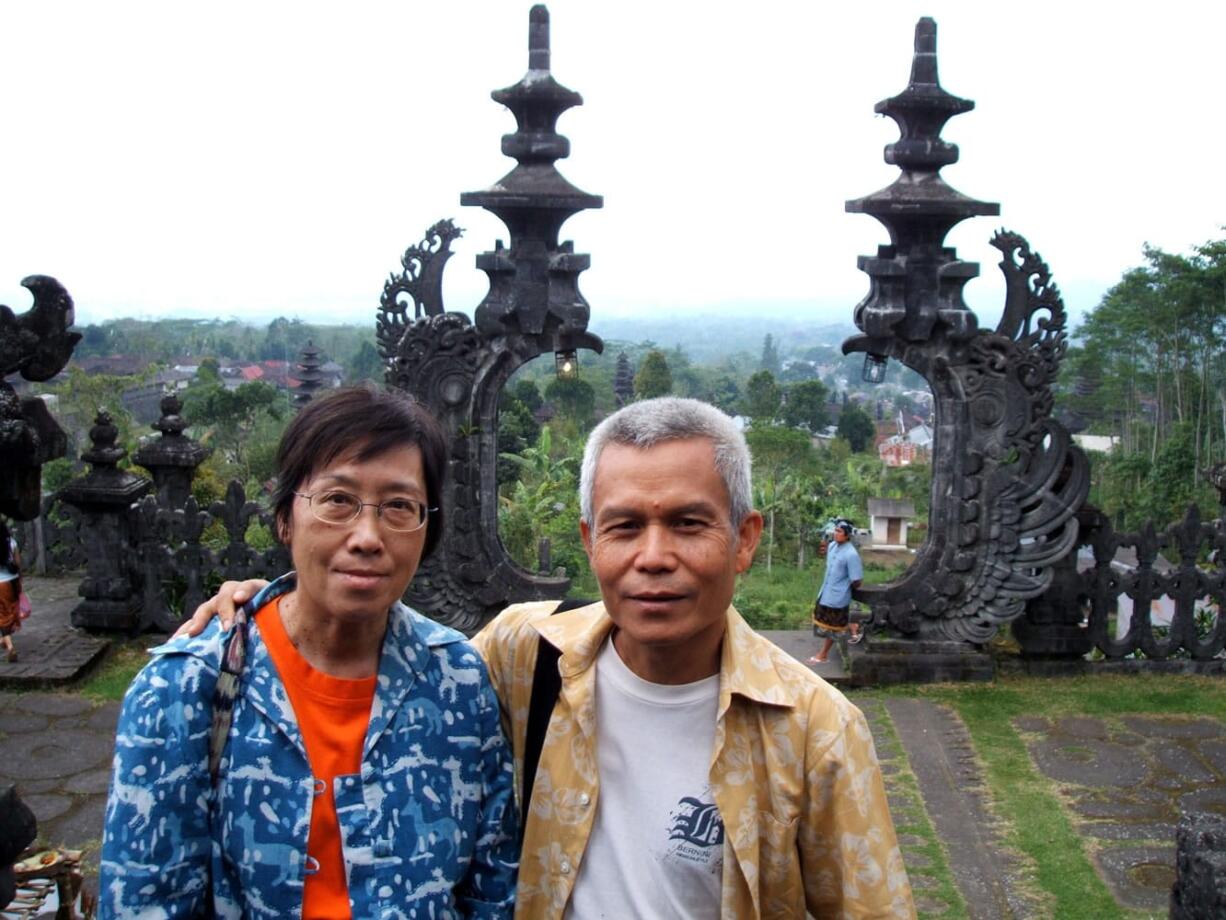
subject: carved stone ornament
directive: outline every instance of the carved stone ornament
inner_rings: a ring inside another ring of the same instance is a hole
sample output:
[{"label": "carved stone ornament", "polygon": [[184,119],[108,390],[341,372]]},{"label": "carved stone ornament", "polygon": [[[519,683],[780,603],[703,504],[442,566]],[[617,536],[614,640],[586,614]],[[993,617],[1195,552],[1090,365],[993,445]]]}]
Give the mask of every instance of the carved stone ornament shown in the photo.
[{"label": "carved stone ornament", "polygon": [[909,571],[891,583],[862,588],[856,596],[870,604],[874,618],[913,638],[984,643],[1050,585],[1054,566],[1076,547],[1076,512],[1089,492],[1088,465],[1063,426],[1051,418],[1053,383],[1066,348],[1065,307],[1044,263],[1020,235],[1001,230],[990,242],[1000,251],[1007,290],[1004,312],[995,330],[982,330],[961,297],[964,284],[979,273],[976,265],[960,261],[943,240],[950,229],[966,217],[999,213],[996,205],[970,199],[943,183],[938,170],[958,159],[958,148],[938,136],[946,120],[974,106],[942,90],[937,77],[935,22],[922,18],[917,26],[911,83],[902,94],[879,103],[876,110],[896,120],[903,137],[886,148],[886,160],[903,171],[891,187],[847,204],[847,211],[871,214],[888,228],[892,243],[858,262],[871,279],[870,293],[856,309],[855,322],[864,334],[845,341],[843,351],[896,359],[925,377],[933,392],[935,414],[930,521],[927,538]]},{"label": "carved stone ornament", "polygon": [[444,267],[451,254],[450,244],[462,235],[462,231],[449,218],[438,222],[427,230],[422,241],[408,248],[401,259],[402,270],[399,274],[393,273],[385,283],[376,324],[376,339],[381,351],[386,354],[394,350],[411,321],[408,317],[408,305],[403,298],[407,295],[413,302],[414,320],[441,314],[443,310],[442,281]]},{"label": "carved stone ornament", "polygon": [[[588,256],[575,254],[571,242],[558,243],[559,228],[569,216],[584,208],[601,207],[601,198],[575,189],[555,168],[554,161],[569,154],[569,142],[554,130],[559,114],[582,101],[580,96],[557,83],[549,71],[549,13],[540,5],[530,12],[529,71],[519,84],[492,94],[516,116],[519,130],[503,138],[502,151],[517,160],[517,166],[491,189],[462,195],[461,204],[483,206],[502,219],[510,231],[510,244],[479,255],[476,264],[490,276],[490,291],[475,311],[476,324],[463,314],[443,310],[441,271],[460,232],[449,220],[434,224],[421,243],[405,252],[402,275],[393,275],[385,286],[376,327],[380,353],[388,364],[387,383],[412,393],[436,415],[449,435],[450,455],[442,502],[443,536],[431,557],[423,560],[406,600],[443,623],[472,633],[510,602],[564,597],[570,581],[529,572],[509,557],[498,536],[498,399],[513,371],[542,354],[579,348],[601,351],[604,343],[586,330],[590,309],[578,289],[578,274],[588,267]],[[404,293],[415,303],[415,321],[409,322]]]},{"label": "carved stone ornament", "polygon": [[66,454],[67,436],[48,411],[43,400],[33,397],[22,400],[3,378],[15,373],[30,381],[46,381],[65,367],[80,336],[68,330],[74,320],[73,302],[67,291],[53,277],[33,275],[23,279],[22,285],[33,293],[34,305],[25,313],[17,316],[9,307],[0,305],[0,470],[0,513],[21,520],[30,520],[38,516],[41,494],[41,465]]}]

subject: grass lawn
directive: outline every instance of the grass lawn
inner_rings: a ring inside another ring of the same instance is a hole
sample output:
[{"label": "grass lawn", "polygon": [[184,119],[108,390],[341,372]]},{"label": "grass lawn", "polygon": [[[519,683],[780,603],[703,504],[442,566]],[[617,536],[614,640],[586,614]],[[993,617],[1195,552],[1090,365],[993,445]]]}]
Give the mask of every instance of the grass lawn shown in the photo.
[{"label": "grass lawn", "polygon": [[[1080,837],[1062,803],[1058,784],[1046,778],[1034,765],[1012,721],[1024,715],[1054,718],[1075,715],[1098,717],[1110,722],[1123,715],[1207,716],[1226,722],[1226,682],[1208,677],[1144,674],[1055,679],[1012,678],[991,684],[905,687],[848,694],[859,704],[868,706],[891,695],[917,695],[949,705],[962,719],[970,732],[1006,845],[1023,857],[1029,890],[1041,900],[1044,915],[1061,920],[1104,920],[1108,918],[1143,918],[1167,914],[1123,909],[1117,904],[1091,864],[1089,848],[1100,845]],[[940,880],[945,872],[928,870]]]},{"label": "grass lawn", "polygon": [[138,638],[114,644],[103,663],[76,688],[76,692],[93,699],[102,701],[121,700],[128,686],[139,670],[149,659],[148,648],[159,641],[146,638]]}]

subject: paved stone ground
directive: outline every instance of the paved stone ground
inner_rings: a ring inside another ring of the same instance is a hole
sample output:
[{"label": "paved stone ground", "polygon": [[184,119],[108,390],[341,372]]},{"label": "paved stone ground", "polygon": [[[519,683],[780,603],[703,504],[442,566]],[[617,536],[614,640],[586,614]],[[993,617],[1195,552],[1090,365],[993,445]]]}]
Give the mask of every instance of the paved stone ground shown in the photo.
[{"label": "paved stone ground", "polygon": [[0,735],[4,756],[0,758],[0,784],[15,783],[22,799],[28,804],[38,819],[40,839],[46,844],[86,850],[85,859],[95,865],[100,835],[119,703],[97,703],[74,695],[38,692],[0,696]]},{"label": "paved stone ground", "polygon": [[[1054,782],[1099,871],[1122,908],[1146,908],[1164,916],[1174,863],[1174,828],[1182,807],[1196,807],[1226,815],[1226,731],[1214,719],[1127,717],[1017,720],[1014,724],[1038,769]],[[925,700],[857,695],[875,736],[890,800],[921,917],[942,915],[958,898],[940,887],[937,869],[947,864],[972,918],[1021,918],[1041,916],[1022,894],[1018,876],[1023,871],[996,839],[974,755],[964,726],[951,711]],[[0,694],[0,783],[14,782],[38,818],[43,843],[85,849],[87,865],[95,868],[118,703],[99,703],[66,693],[37,691]],[[48,584],[46,599],[32,594],[45,634],[37,645],[25,629],[21,649],[77,647],[85,638],[66,625],[75,596]],[[766,634],[802,662],[816,650],[819,642],[807,631]],[[839,655],[817,672],[836,681],[846,676]],[[923,825],[932,826],[941,842],[937,846],[921,835]]]},{"label": "paved stone ground", "polygon": [[1121,904],[1142,909],[1165,910],[1173,877],[1175,827],[1183,810],[1192,809],[1226,815],[1226,734],[1218,721],[1201,717],[1178,720],[1145,716],[1108,718],[1076,717],[1053,721],[1036,716],[1015,720],[1041,773],[1057,783],[1101,875]]},{"label": "paved stone ground", "polygon": [[883,703],[896,730],[921,791],[924,806],[934,828],[945,844],[950,869],[963,895],[971,920],[989,920],[1000,917],[1040,917],[1040,910],[1025,897],[1021,889],[1017,861],[1004,852],[994,827],[995,822],[985,803],[985,792],[968,731],[951,710],[924,700],[896,698]]}]

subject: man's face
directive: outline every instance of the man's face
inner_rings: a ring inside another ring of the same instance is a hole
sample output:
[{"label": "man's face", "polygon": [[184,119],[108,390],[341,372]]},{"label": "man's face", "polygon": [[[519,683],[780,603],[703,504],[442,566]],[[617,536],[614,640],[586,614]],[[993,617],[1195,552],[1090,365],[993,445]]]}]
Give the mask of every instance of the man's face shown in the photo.
[{"label": "man's face", "polygon": [[730,520],[728,490],[715,468],[713,445],[708,438],[668,441],[646,449],[614,444],[602,450],[593,482],[593,526],[580,522],[586,548],[608,612],[620,632],[619,639],[641,648],[682,647],[704,638],[717,644],[725,626],[725,613],[733,595],[736,575],[749,567],[761,533],[762,517],[754,511],[734,530]]},{"label": "man's face", "polygon": [[836,543],[845,543],[848,539],[847,533],[841,528],[836,528],[833,533],[833,538]]}]

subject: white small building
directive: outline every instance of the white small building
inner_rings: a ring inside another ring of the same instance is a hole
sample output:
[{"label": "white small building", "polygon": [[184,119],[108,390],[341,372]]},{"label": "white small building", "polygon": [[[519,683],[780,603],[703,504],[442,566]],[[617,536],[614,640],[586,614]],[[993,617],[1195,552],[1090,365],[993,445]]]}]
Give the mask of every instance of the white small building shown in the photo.
[{"label": "white small building", "polygon": [[1071,437],[1075,443],[1084,450],[1110,454],[1120,442],[1119,436],[1075,434]]},{"label": "white small building", "polygon": [[915,519],[915,510],[913,502],[899,499],[869,498],[868,503],[868,510],[873,549],[888,550],[906,550],[909,523]]}]

